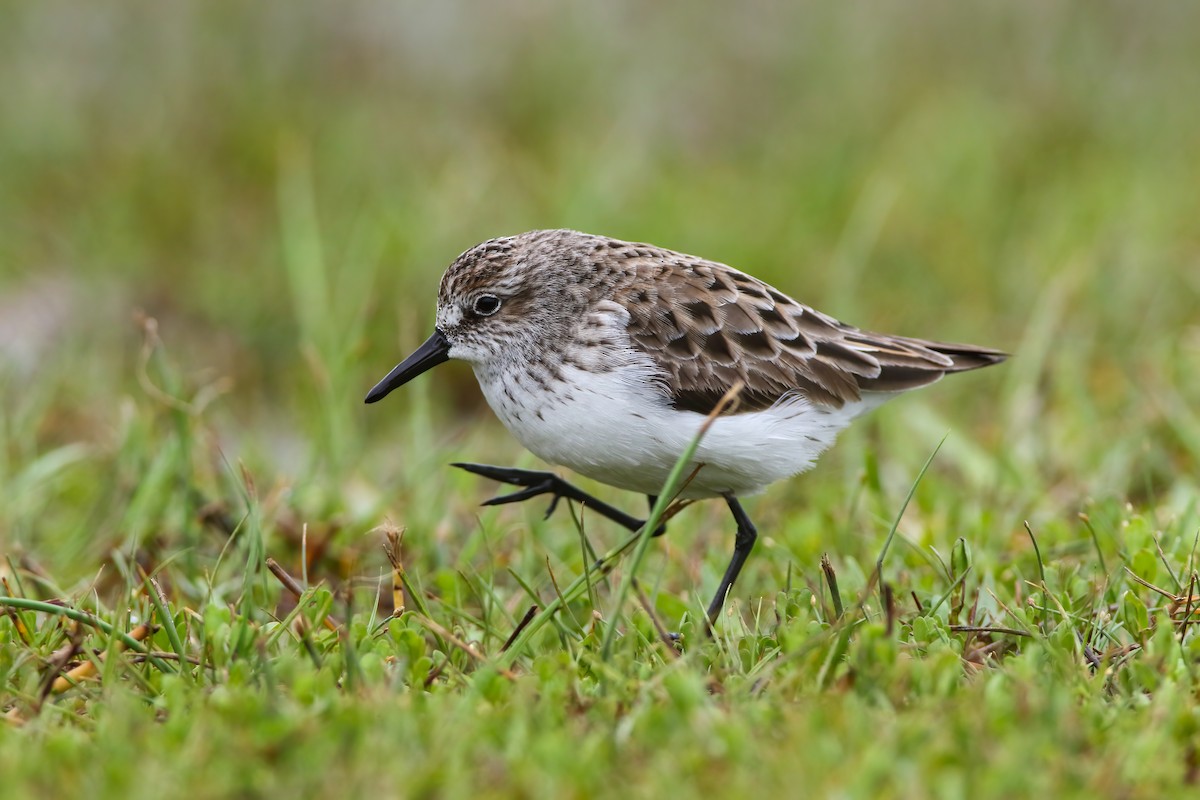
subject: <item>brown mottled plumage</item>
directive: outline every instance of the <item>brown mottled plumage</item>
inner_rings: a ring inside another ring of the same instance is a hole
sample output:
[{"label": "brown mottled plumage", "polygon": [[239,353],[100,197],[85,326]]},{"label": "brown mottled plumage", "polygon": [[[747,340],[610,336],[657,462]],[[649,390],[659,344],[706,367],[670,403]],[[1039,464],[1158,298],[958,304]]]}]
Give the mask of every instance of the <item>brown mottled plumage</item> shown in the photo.
[{"label": "brown mottled plumage", "polygon": [[725,265],[646,246],[633,246],[629,252],[616,249],[626,281],[612,296],[630,310],[629,334],[634,344],[652,357],[669,375],[672,403],[679,408],[708,414],[737,379],[746,384],[733,414],[766,409],[789,393],[800,392],[815,403],[837,407],[860,399],[862,392],[898,392],[932,383],[948,372],[964,371],[1000,362],[1006,355],[996,350],[864,332],[798,302],[761,281]]},{"label": "brown mottled plumage", "polygon": [[[446,274],[438,296],[443,304],[457,294],[470,294],[485,285],[519,285],[520,275],[509,275],[511,266],[541,249],[553,249],[571,269],[570,290],[562,293],[580,308],[568,321],[579,324],[584,306],[610,298],[630,311],[626,329],[632,344],[661,366],[673,407],[707,414],[738,379],[746,385],[730,414],[766,409],[790,393],[801,393],[814,403],[835,407],[859,400],[863,392],[900,392],[933,383],[947,373],[973,369],[1001,362],[1006,354],[991,349],[866,332],[799,303],[761,280],[719,263],[648,245],[554,229],[486,242],[464,253]],[[528,319],[535,304],[546,301],[544,287],[525,286],[506,302],[505,313],[515,319]],[[562,331],[549,345],[565,343],[575,331]]]},{"label": "brown mottled plumage", "polygon": [[[565,230],[547,230],[487,241],[465,252],[448,269],[439,288],[436,333],[367,395],[370,403],[447,358],[468,360],[491,407],[519,440],[540,457],[606,483],[654,496],[716,402],[741,381],[738,403],[712,424],[695,452],[693,480],[682,490],[683,497],[725,497],[739,528],[733,557],[708,613],[715,616],[753,544],[756,532],[736,498],[808,468],[853,418],[901,392],[932,383],[946,374],[1000,363],[1006,355],[991,349],[866,332],[807,307],[759,280],[727,266],[669,250]],[[473,472],[528,488],[495,501],[510,502],[545,493],[585,502],[596,512],[635,530],[642,522],[594,499],[552,474],[465,464]]]}]

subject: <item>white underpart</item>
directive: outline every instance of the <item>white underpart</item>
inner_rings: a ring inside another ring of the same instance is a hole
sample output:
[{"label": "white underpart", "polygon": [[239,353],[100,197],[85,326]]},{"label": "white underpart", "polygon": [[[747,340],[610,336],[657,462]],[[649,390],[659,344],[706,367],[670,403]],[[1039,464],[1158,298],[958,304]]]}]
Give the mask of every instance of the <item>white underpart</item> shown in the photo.
[{"label": "white underpart", "polygon": [[[511,433],[530,451],[550,463],[564,466],[603,483],[647,494],[658,494],[674,464],[706,419],[702,414],[674,409],[663,392],[660,373],[650,357],[628,346],[617,348],[591,348],[583,352],[620,365],[609,371],[594,371],[566,365],[557,381],[551,379],[549,390],[540,386],[520,365],[475,364],[475,373],[488,403]],[[758,493],[774,482],[810,469],[817,457],[834,443],[837,434],[859,415],[890,399],[891,394],[873,394],[837,409],[815,406],[801,395],[789,396],[769,409],[718,417],[700,444],[692,466],[703,465],[682,496],[693,498]],[[627,343],[622,327],[616,332]]]}]

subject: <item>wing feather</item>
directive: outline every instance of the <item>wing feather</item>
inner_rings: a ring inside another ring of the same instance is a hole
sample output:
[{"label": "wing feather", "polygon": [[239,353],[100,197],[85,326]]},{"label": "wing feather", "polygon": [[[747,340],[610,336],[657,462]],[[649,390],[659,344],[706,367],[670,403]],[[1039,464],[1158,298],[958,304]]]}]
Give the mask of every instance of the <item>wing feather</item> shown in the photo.
[{"label": "wing feather", "polygon": [[674,407],[707,414],[738,379],[746,385],[732,414],[766,409],[790,394],[800,393],[816,405],[837,408],[860,399],[863,392],[900,392],[932,383],[947,373],[974,369],[1004,361],[1006,354],[992,349],[865,332],[802,304],[757,279],[727,266],[639,244],[621,265],[625,278],[613,297],[630,311],[627,331],[635,347],[647,353],[663,370]]}]

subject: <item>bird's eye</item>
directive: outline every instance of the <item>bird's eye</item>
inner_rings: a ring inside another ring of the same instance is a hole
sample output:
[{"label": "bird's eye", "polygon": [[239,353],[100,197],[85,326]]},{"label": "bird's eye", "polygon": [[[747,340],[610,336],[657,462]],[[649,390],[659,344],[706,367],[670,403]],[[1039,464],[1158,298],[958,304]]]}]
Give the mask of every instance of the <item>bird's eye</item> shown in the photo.
[{"label": "bird's eye", "polygon": [[476,298],[473,305],[473,310],[477,315],[486,317],[492,315],[500,308],[501,302],[499,298],[493,295],[487,294],[483,294]]}]

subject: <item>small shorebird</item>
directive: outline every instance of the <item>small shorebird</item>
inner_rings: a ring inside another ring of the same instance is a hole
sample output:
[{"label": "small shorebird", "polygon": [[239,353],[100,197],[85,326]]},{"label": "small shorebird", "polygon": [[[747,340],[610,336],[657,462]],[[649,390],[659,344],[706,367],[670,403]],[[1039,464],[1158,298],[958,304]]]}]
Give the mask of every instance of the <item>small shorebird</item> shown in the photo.
[{"label": "small shorebird", "polygon": [[[450,357],[468,361],[490,406],[511,433],[538,457],[609,485],[645,494],[653,501],[672,468],[709,414],[733,385],[743,384],[736,401],[707,431],[688,470],[699,468],[680,495],[685,498],[724,497],[737,525],[733,555],[707,613],[714,622],[758,535],[737,498],[806,470],[854,418],[902,392],[932,383],[944,375],[1000,363],[1007,355],[992,349],[865,332],[803,305],[756,278],[722,264],[652,246],[565,230],[540,230],[483,242],[460,255],[441,278],[434,334],[372,389],[365,400],[372,403]],[[474,464],[454,465],[524,490],[490,500],[487,504],[513,503],[543,494],[574,500],[635,532],[644,522],[588,495],[552,473]]]}]

